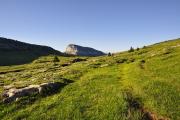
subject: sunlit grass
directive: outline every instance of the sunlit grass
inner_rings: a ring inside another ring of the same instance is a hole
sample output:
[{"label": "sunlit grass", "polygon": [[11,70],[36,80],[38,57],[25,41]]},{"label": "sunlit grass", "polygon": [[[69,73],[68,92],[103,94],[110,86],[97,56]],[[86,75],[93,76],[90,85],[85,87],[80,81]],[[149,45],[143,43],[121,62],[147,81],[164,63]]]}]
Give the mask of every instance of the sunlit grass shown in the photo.
[{"label": "sunlit grass", "polygon": [[[130,115],[128,112],[130,108],[127,98],[127,93],[130,92],[130,98],[135,100],[145,108],[154,113],[158,116],[162,116],[174,120],[179,120],[180,113],[179,111],[180,89],[180,45],[180,40],[174,40],[176,41],[165,42],[142,48],[131,53],[127,52],[118,53],[113,56],[109,56],[86,58],[82,57],[88,61],[73,63],[70,62],[77,57],[58,57],[60,61],[55,63],[53,61],[53,56],[42,57],[29,64],[14,66],[8,66],[0,67],[0,93],[3,93],[3,86],[10,85],[17,87],[24,87],[33,84],[39,84],[44,82],[57,81],[63,82],[63,78],[73,81],[73,82],[64,87],[55,94],[48,96],[37,96],[25,97],[21,100],[10,104],[6,104],[0,103],[0,118],[5,120],[8,119],[58,119],[62,120],[67,119],[73,120],[74,119],[111,120],[125,120],[129,119],[138,120],[142,118],[141,110],[132,109]],[[70,65],[66,66],[61,65],[67,63]]]}]

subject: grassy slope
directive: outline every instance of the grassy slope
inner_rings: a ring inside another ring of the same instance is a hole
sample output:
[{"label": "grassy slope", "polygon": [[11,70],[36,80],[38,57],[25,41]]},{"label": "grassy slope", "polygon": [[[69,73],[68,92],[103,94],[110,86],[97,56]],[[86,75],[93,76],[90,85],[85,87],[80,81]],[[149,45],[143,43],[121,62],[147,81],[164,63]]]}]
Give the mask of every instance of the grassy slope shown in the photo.
[{"label": "grassy slope", "polygon": [[[69,62],[73,57],[68,58],[66,57],[60,57],[60,62],[55,65],[51,62],[53,58],[51,56],[47,57],[43,57],[37,60],[33,63],[19,66],[4,67],[0,67],[0,72],[9,72],[4,74],[0,74],[0,81],[1,86],[11,84],[17,87],[23,87],[32,84],[37,84],[49,81],[60,81],[64,78],[71,80],[75,82],[64,87],[56,94],[47,97],[35,96],[35,99],[24,98],[23,100],[7,105],[0,103],[0,118],[5,119],[20,119],[24,118],[31,119],[100,119],[113,119],[117,120],[130,119],[137,120],[142,118],[140,111],[133,109],[129,115],[128,113],[129,107],[127,99],[127,92],[131,94],[132,99],[136,99],[142,106],[160,116],[166,117],[175,120],[179,120],[180,113],[179,110],[180,88],[179,90],[180,82],[180,39],[172,41],[165,42],[147,47],[131,53],[125,52],[117,54],[112,57],[102,57],[88,58],[88,61],[76,63],[66,67],[61,67],[61,64]],[[21,72],[12,72],[17,70]],[[3,92],[2,86],[0,92]]]},{"label": "grassy slope", "polygon": [[30,44],[18,41],[12,39],[8,39],[0,37],[0,66],[16,65],[20,65],[32,62],[33,60],[37,59],[42,56],[53,55],[59,55],[64,56],[66,55],[52,48],[51,47],[38,45]]}]

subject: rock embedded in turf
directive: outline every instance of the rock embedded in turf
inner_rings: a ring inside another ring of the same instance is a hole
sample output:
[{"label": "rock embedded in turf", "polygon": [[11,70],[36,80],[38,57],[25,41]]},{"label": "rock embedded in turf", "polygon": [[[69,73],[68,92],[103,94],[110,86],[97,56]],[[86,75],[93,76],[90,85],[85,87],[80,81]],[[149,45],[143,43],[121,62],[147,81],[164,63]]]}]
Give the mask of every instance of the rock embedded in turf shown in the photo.
[{"label": "rock embedded in turf", "polygon": [[64,85],[64,83],[56,82],[51,82],[49,83],[43,83],[39,85],[31,85],[27,87],[19,89],[13,88],[9,89],[9,90],[4,92],[2,96],[3,96],[4,99],[3,100],[4,103],[10,103],[17,100],[18,99],[25,96],[28,96],[36,94],[44,94],[42,95],[53,93],[57,91],[60,87]]},{"label": "rock embedded in turf", "polygon": [[82,62],[82,61],[86,61],[86,59],[78,58],[76,58],[72,60],[71,63]]}]

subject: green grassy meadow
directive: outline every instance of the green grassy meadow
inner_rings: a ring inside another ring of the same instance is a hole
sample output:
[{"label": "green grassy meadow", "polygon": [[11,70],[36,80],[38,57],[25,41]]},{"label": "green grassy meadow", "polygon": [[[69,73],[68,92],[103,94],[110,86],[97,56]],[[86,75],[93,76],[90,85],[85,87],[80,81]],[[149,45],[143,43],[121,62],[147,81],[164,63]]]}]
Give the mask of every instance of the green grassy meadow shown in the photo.
[{"label": "green grassy meadow", "polygon": [[[15,102],[8,104],[0,103],[0,120],[19,120],[23,119],[34,120],[92,120],[148,120],[143,117],[142,108],[151,112],[157,116],[159,120],[161,119],[180,120],[180,39],[168,41],[159,43],[141,48],[132,52],[124,51],[126,52],[117,53],[112,56],[90,57],[64,57],[58,56],[60,62],[53,62],[54,55],[41,57],[28,64],[9,66],[0,66],[0,93],[2,94],[4,90],[4,86],[11,86],[17,88],[25,87],[29,85],[56,81],[61,82],[72,81],[65,86],[59,89],[58,93],[47,96],[40,96],[36,95],[22,98]],[[76,58],[87,59],[84,61],[74,63],[70,62]]]}]

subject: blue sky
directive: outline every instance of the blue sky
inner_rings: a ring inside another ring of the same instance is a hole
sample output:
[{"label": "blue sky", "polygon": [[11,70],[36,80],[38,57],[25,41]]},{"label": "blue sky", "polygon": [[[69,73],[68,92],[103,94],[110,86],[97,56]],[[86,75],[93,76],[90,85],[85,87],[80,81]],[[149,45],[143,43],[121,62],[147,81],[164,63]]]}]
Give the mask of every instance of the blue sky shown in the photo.
[{"label": "blue sky", "polygon": [[107,52],[109,51],[114,52],[130,49],[130,46],[139,47],[150,44],[166,40],[180,37],[180,0],[0,0],[0,36],[4,37],[11,38],[30,43],[45,45],[50,46],[61,51],[64,51],[66,46],[71,43],[86,46],[92,47]]}]

